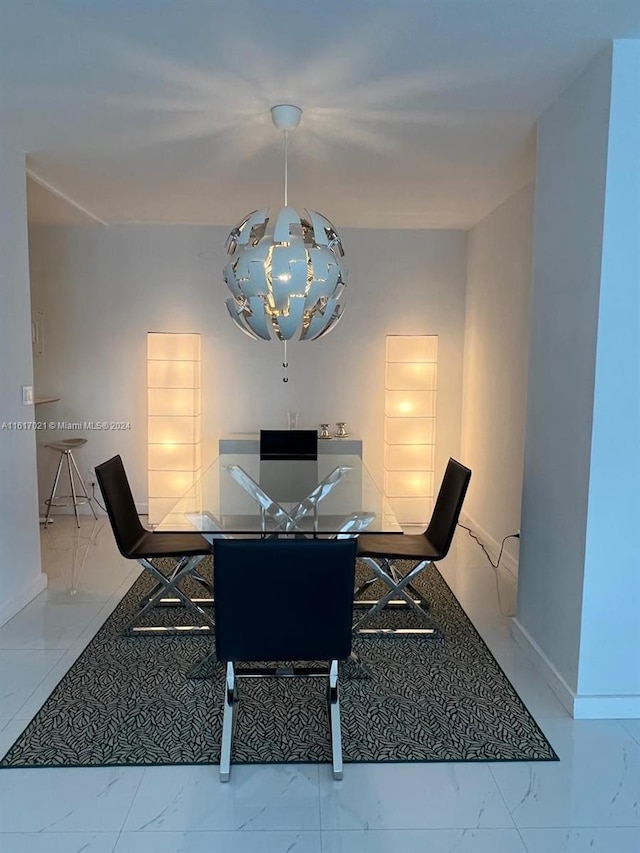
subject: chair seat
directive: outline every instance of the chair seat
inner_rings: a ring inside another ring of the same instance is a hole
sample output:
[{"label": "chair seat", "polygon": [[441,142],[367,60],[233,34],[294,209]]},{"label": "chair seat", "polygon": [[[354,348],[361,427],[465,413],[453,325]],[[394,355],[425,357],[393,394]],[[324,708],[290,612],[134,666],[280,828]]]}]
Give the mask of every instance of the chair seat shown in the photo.
[{"label": "chair seat", "polygon": [[142,558],[165,557],[173,557],[178,558],[211,554],[211,545],[198,533],[168,533],[147,531],[136,545],[131,557],[135,559]]},{"label": "chair seat", "polygon": [[48,448],[62,452],[67,452],[81,447],[87,443],[87,439],[83,438],[76,438],[74,439],[68,439],[51,442],[45,445]]},{"label": "chair seat", "polygon": [[383,557],[393,559],[438,560],[441,556],[425,534],[414,535],[402,534],[388,534],[362,533],[358,535],[357,546],[357,556]]}]

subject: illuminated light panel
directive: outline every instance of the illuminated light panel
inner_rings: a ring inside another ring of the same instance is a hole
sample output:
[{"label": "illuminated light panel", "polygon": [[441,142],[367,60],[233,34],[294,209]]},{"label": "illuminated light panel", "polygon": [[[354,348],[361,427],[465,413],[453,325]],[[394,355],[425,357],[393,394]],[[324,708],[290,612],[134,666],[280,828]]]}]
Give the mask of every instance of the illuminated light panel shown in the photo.
[{"label": "illuminated light panel", "polygon": [[199,510],[195,486],[200,477],[201,403],[200,353],[201,349],[200,335],[195,333],[163,333],[153,332],[147,334],[148,437],[148,464],[149,524],[157,524],[189,490],[194,512]]},{"label": "illuminated light panel", "polygon": [[393,335],[386,337],[385,385],[384,466],[384,491],[400,524],[427,524],[433,509],[436,423],[437,369],[437,335]]}]

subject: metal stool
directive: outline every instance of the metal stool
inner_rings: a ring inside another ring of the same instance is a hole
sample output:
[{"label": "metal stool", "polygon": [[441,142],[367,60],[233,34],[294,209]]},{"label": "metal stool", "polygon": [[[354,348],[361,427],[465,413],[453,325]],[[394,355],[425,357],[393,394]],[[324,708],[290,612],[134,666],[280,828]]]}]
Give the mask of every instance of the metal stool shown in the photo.
[{"label": "metal stool", "polygon": [[[88,494],[85,484],[80,473],[72,452],[87,443],[87,438],[75,438],[48,443],[44,446],[60,453],[60,457],[50,497],[45,502],[47,509],[44,524],[48,523],[52,506],[73,506],[77,525],[80,528],[77,505],[88,503],[96,520],[97,516],[93,506],[92,499]],[[67,466],[71,491],[71,495],[62,495],[58,497],[66,499],[61,502],[54,502],[61,472],[65,458]],[[73,478],[77,479],[77,484]],[[81,488],[80,492],[77,485]]]}]

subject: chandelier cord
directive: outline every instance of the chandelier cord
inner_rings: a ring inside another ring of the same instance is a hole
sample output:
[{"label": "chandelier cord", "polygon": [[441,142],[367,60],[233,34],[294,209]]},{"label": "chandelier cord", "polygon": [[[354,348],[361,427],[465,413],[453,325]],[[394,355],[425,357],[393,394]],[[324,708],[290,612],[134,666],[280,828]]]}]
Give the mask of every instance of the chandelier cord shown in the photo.
[{"label": "chandelier cord", "polygon": [[288,366],[287,351],[287,341],[286,338],[283,342],[284,346],[284,355],[282,364],[283,370],[283,383],[288,383],[289,379],[287,373]]},{"label": "chandelier cord", "polygon": [[288,132],[286,129],[284,132],[284,206],[287,207],[288,205]]}]

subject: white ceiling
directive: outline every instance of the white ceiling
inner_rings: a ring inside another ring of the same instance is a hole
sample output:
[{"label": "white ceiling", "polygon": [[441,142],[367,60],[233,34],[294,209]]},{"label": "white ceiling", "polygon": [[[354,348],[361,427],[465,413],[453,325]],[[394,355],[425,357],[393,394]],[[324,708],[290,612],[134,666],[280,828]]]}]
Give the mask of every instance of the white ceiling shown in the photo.
[{"label": "white ceiling", "polygon": [[[304,108],[302,123],[291,140],[290,203],[322,211],[340,227],[468,228],[533,177],[534,120],[612,38],[640,38],[640,0],[250,0],[0,0],[0,132],[7,132],[28,155],[28,167],[44,182],[104,222],[158,222],[231,224],[256,207],[282,203],[282,141],[269,118],[271,104],[290,101]],[[93,221],[79,210],[31,184],[29,202],[32,221]]]}]

